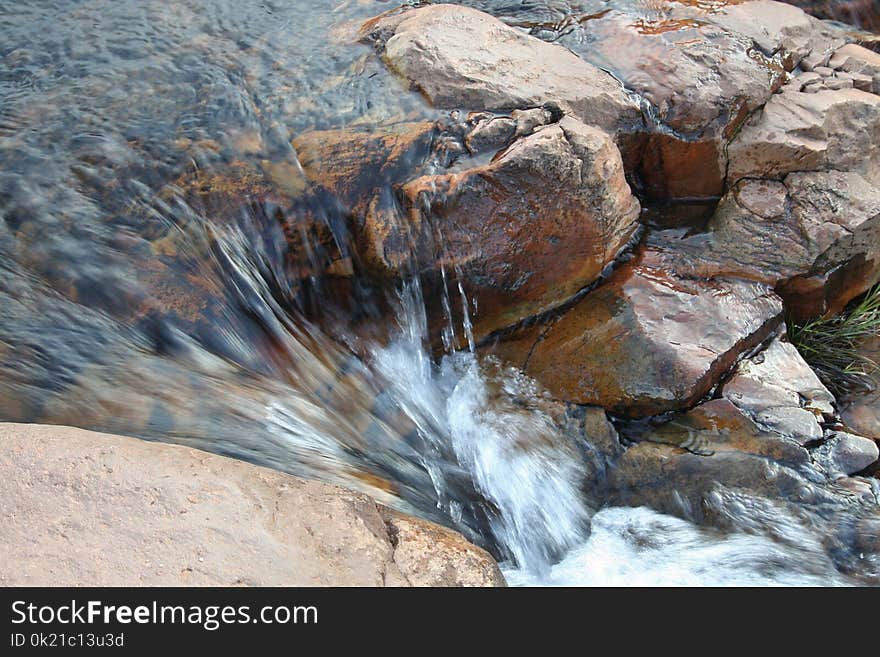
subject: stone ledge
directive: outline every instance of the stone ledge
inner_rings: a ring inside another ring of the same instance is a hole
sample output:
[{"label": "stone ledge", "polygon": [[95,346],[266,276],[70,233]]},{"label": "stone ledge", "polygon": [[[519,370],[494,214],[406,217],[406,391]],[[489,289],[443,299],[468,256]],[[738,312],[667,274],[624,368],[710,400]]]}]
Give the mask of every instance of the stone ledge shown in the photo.
[{"label": "stone ledge", "polygon": [[0,585],[119,586],[243,585],[432,586],[505,585],[502,575],[490,556],[453,531],[384,508],[365,495],[228,458],[175,445],[150,442],[67,427],[1,423],[0,428],[0,495],[4,501],[0,529],[0,542],[5,548],[0,564]]}]

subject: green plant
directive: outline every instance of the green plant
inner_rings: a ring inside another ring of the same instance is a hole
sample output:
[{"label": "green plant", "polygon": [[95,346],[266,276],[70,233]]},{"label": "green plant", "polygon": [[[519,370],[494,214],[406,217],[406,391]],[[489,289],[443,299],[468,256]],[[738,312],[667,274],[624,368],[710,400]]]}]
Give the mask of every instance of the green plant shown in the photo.
[{"label": "green plant", "polygon": [[880,283],[861,297],[853,302],[839,314],[828,318],[820,318],[800,325],[788,320],[787,327],[789,338],[826,386],[836,395],[874,388],[872,376],[878,369],[878,364],[863,354],[862,346],[865,341],[880,334]]}]

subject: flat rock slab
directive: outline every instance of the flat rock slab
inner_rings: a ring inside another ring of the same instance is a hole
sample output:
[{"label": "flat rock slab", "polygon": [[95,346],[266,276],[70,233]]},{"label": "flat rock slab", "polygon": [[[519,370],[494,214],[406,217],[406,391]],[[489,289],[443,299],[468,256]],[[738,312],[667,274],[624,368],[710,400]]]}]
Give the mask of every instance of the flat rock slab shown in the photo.
[{"label": "flat rock slab", "polygon": [[371,586],[446,585],[504,585],[503,576],[490,556],[451,530],[380,507],[367,496],[322,483],[308,481],[251,464],[179,446],[149,442],[66,427],[0,423],[0,495],[4,500],[0,530],[4,554],[0,564],[0,585],[66,586],[311,585]]}]

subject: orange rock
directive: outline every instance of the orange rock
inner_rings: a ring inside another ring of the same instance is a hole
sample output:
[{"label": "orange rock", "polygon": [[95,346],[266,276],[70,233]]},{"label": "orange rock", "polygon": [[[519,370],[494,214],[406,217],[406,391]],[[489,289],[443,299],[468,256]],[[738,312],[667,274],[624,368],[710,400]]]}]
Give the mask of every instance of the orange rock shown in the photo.
[{"label": "orange rock", "polygon": [[517,335],[512,343],[500,342],[496,353],[522,367],[526,373],[541,382],[555,399],[601,406],[616,414],[634,417],[654,415],[669,410],[689,407],[707,394],[740,355],[765,339],[781,319],[782,303],[764,284],[733,280],[704,281],[681,278],[661,268],[651,252],[619,268],[606,282],[578,302],[557,320],[544,326],[538,325]]}]

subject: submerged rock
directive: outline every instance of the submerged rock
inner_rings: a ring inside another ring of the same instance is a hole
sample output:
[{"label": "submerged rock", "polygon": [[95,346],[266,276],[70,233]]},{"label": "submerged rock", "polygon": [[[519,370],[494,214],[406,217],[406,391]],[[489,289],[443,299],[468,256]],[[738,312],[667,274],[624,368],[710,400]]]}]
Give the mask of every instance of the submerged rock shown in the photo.
[{"label": "submerged rock", "polygon": [[782,303],[764,284],[729,279],[707,281],[682,278],[657,265],[654,254],[650,252],[620,268],[604,283],[583,298],[557,320],[532,327],[495,347],[498,355],[520,366],[558,399],[601,406],[616,414],[637,418],[691,406],[710,391],[724,373],[747,351],[766,339],[781,319]]},{"label": "submerged rock", "polygon": [[469,586],[504,585],[502,575],[490,556],[453,531],[381,507],[364,495],[188,448],[61,427],[0,424],[0,467],[5,505],[1,535],[6,556],[0,564],[0,583],[7,585],[100,586],[117,585],[223,585]]}]

